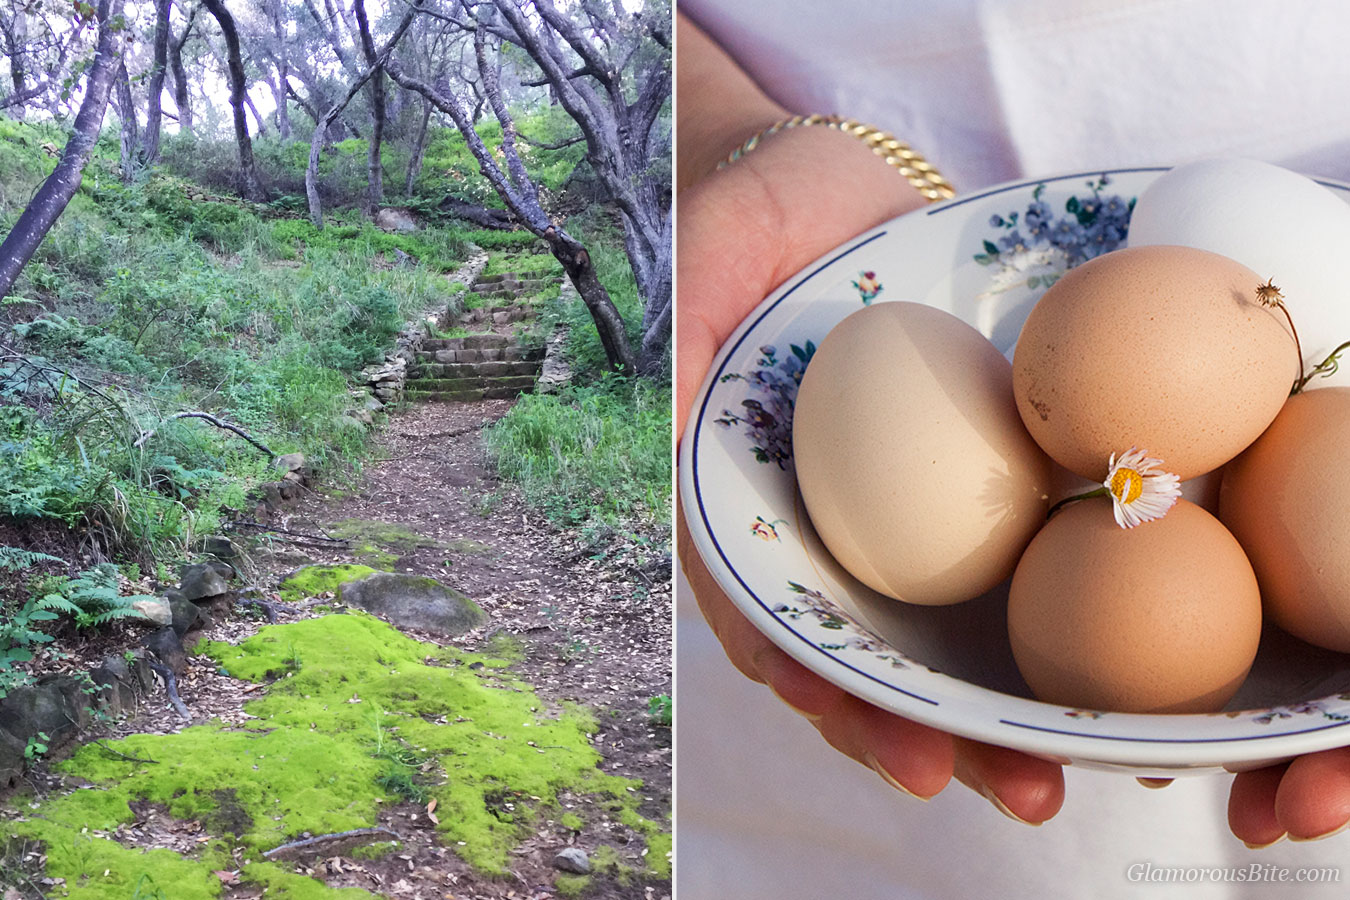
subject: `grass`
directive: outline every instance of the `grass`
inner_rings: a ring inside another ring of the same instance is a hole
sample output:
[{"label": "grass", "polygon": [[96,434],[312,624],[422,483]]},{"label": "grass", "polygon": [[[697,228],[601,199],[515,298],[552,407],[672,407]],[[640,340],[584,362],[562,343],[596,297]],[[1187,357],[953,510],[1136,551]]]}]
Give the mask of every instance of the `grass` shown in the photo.
[{"label": "grass", "polygon": [[521,486],[527,500],[561,523],[572,525],[593,521],[616,524],[635,520],[646,524],[670,521],[670,387],[641,380],[610,377],[593,386],[572,386],[556,395],[523,395],[510,414],[487,431],[487,445],[501,474]]}]

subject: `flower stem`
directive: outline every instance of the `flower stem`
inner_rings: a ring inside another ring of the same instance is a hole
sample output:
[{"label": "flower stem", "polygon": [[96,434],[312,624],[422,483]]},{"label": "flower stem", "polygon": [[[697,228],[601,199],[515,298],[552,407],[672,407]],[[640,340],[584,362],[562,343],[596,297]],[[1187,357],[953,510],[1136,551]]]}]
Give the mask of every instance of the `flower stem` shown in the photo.
[{"label": "flower stem", "polygon": [[1295,382],[1291,395],[1301,392],[1308,382],[1318,375],[1328,377],[1336,372],[1339,367],[1339,358],[1350,346],[1349,340],[1336,348],[1320,363],[1305,375]]},{"label": "flower stem", "polygon": [[1274,303],[1285,315],[1290,327],[1296,346],[1299,370],[1299,376],[1295,381],[1290,395],[1298,392],[1311,376],[1305,376],[1301,345],[1296,327],[1288,310],[1282,299]]},{"label": "flower stem", "polygon": [[1047,514],[1047,521],[1051,518],[1063,507],[1073,502],[1096,497],[1104,496],[1108,496],[1108,489],[1103,486],[1087,492],[1062,499],[1053,505],[1049,510]]}]

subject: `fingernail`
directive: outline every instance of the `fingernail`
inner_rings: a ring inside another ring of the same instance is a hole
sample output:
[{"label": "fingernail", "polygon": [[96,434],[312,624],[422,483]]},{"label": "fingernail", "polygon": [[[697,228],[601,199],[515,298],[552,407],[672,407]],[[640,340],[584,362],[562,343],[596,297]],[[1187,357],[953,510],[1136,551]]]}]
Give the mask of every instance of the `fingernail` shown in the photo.
[{"label": "fingernail", "polygon": [[986,785],[981,788],[982,795],[987,799],[1001,812],[1009,818],[1020,823],[1034,827],[1038,827],[1043,823],[1034,822],[1024,819],[1017,815],[995,794],[991,788]]},{"label": "fingernail", "polygon": [[1347,829],[1350,825],[1350,820],[1340,826],[1332,830],[1319,835],[1309,836],[1302,836],[1288,835],[1290,842],[1308,842],[1322,840],[1339,834]]},{"label": "fingernail", "polygon": [[1288,836],[1287,832],[1278,836],[1275,840],[1265,843],[1256,843],[1244,841],[1244,845],[1249,849],[1254,850],[1260,850],[1281,842]]},{"label": "fingernail", "polygon": [[871,751],[867,751],[864,755],[865,762],[871,768],[891,787],[909,796],[927,803],[931,798],[920,795],[912,791],[900,782],[883,766]]},{"label": "fingernail", "polygon": [[787,700],[776,690],[772,684],[767,684],[768,687],[777,699],[794,712],[812,723],[817,723],[823,719],[823,714],[812,713],[804,710],[794,705]]},{"label": "fingernail", "polygon": [[1136,779],[1139,784],[1144,787],[1153,790],[1161,789],[1167,787],[1172,783],[1173,779],[1169,778],[1156,778],[1140,777]]}]

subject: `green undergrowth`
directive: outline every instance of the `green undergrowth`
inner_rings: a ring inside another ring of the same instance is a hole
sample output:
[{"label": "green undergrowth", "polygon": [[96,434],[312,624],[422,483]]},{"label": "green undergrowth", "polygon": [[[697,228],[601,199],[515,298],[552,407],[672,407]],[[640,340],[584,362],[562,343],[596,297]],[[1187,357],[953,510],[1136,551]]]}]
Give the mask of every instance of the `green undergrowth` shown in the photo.
[{"label": "green undergrowth", "polygon": [[527,500],[563,524],[640,522],[653,523],[669,521],[670,483],[670,388],[643,380],[611,378],[589,385],[573,385],[553,395],[523,395],[510,413],[486,432],[487,445],[502,476],[520,484]]},{"label": "green undergrowth", "polygon": [[[413,781],[437,804],[439,838],[480,872],[505,873],[512,848],[561,815],[559,793],[594,795],[609,814],[647,837],[649,875],[668,876],[669,831],[637,814],[636,781],[603,774],[597,767],[599,756],[587,739],[595,720],[582,708],[550,709],[498,659],[416,642],[370,616],[349,614],[265,627],[239,645],[203,641],[198,647],[234,677],[271,684],[244,708],[253,718],[240,728],[214,721],[170,735],[138,734],[101,746],[86,745],[57,769],[86,780],[91,787],[41,802],[7,825],[10,835],[44,844],[48,877],[65,879],[69,897],[81,900],[125,900],[143,875],[181,900],[220,897],[222,884],[212,872],[240,868],[245,888],[266,887],[271,898],[367,897],[362,891],[334,891],[283,863],[266,863],[261,852],[309,833],[316,835],[377,825],[378,811],[398,801],[401,793],[387,788],[393,759],[415,760]],[[189,856],[125,848],[110,837],[118,826],[136,819],[128,804],[139,799],[159,804],[177,819],[201,823],[207,839]]]},{"label": "green undergrowth", "polygon": [[284,580],[280,586],[280,598],[287,602],[294,602],[329,592],[336,592],[342,584],[369,576],[379,570],[366,565],[354,564],[340,564],[338,565],[317,565],[305,566]]}]

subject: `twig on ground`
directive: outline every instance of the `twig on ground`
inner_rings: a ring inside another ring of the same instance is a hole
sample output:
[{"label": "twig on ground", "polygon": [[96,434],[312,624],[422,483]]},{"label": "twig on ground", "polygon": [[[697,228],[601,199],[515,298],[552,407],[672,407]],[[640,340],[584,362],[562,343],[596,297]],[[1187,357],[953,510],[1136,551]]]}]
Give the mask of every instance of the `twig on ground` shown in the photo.
[{"label": "twig on ground", "polygon": [[386,836],[403,843],[403,838],[394,831],[381,827],[357,829],[349,831],[327,834],[288,843],[264,852],[263,856],[268,859],[285,858],[290,855],[296,855],[307,850],[330,843],[358,839]]},{"label": "twig on ground", "polygon": [[349,543],[348,539],[335,538],[324,535],[317,535],[300,532],[261,523],[250,521],[237,520],[228,523],[228,529],[241,528],[250,528],[267,533],[283,534],[314,541],[345,544]]},{"label": "twig on ground", "polygon": [[181,717],[189,722],[193,719],[178,693],[176,677],[169,667],[158,661],[147,657],[147,662],[152,670],[164,680],[169,698],[175,709]]},{"label": "twig on ground", "polygon": [[[163,420],[162,425],[170,421],[187,418],[200,418],[217,427],[235,434],[266,454],[273,460],[277,455],[264,444],[237,426],[220,419],[209,413],[198,411],[188,411],[174,414]],[[153,428],[148,430],[144,430],[134,443],[133,447],[138,449],[156,433],[159,428]]]},{"label": "twig on ground", "polygon": [[121,753],[107,745],[100,740],[91,741],[92,744],[109,753],[129,761],[144,763],[158,764],[158,760],[140,758]]}]

